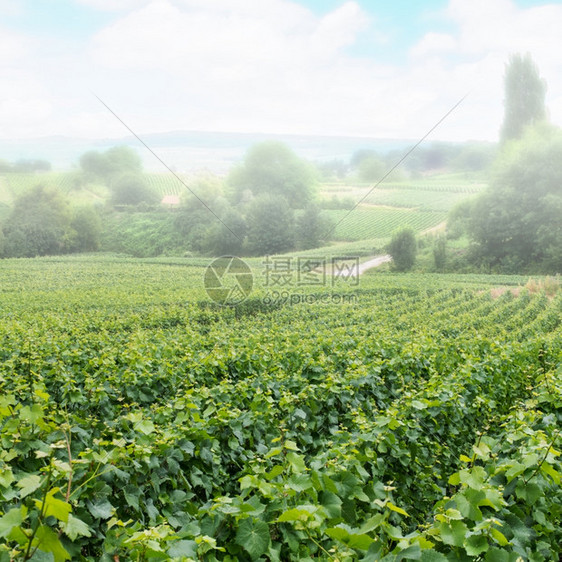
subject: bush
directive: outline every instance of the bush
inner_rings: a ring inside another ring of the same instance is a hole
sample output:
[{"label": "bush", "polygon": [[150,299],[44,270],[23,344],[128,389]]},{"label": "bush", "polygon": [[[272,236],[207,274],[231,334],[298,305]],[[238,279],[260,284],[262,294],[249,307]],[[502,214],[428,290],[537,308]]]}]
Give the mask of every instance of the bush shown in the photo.
[{"label": "bush", "polygon": [[447,255],[446,240],[446,236],[440,235],[435,239],[433,249],[434,266],[437,271],[443,271],[445,267]]},{"label": "bush", "polygon": [[387,248],[388,251],[392,257],[394,264],[394,268],[398,271],[408,271],[414,266],[417,250],[417,244],[414,232],[411,228],[404,228],[395,232]]},{"label": "bush", "polygon": [[325,242],[333,227],[333,221],[327,216],[322,214],[320,210],[317,206],[310,206],[305,209],[303,213],[298,216],[296,223],[296,238],[299,249],[304,250],[319,247]]},{"label": "bush", "polygon": [[237,210],[231,209],[221,216],[222,223],[217,222],[210,227],[207,233],[207,237],[204,244],[206,252],[214,256],[219,256],[228,255],[237,256],[242,253],[244,240],[246,235],[247,227],[244,217]]}]

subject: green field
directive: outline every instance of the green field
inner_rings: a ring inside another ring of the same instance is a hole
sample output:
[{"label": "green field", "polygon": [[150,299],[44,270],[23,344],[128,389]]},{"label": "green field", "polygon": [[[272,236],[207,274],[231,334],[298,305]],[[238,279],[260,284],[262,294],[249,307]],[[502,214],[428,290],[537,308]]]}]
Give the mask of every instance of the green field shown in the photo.
[{"label": "green field", "polygon": [[438,226],[446,220],[448,212],[459,202],[469,199],[483,190],[486,185],[459,177],[446,175],[400,182],[384,182],[380,186],[344,185],[331,184],[321,187],[321,198],[328,201],[335,196],[341,199],[349,199],[356,202],[362,202],[351,212],[347,210],[326,210],[325,212],[337,226],[334,231],[334,238],[339,241],[349,242],[374,239],[387,239],[400,227],[410,227],[418,234]]},{"label": "green field", "polygon": [[407,226],[413,228],[418,233],[438,225],[446,219],[448,213],[437,211],[422,211],[405,209],[373,208],[362,206],[350,212],[345,210],[333,210],[325,211],[326,215],[330,217],[336,226],[333,236],[336,240],[347,241],[356,241],[360,240],[390,237],[394,231],[401,227]]},{"label": "green field", "polygon": [[268,304],[261,260],[251,260],[257,286],[247,302],[235,309],[216,306],[206,296],[202,281],[207,260],[164,259],[140,260],[102,256],[0,261],[0,560],[243,560],[425,560],[558,560],[562,550],[562,474],[560,425],[562,418],[562,292],[540,290],[556,281],[526,285],[521,277],[367,274],[354,284],[286,289],[299,297],[292,304]]}]

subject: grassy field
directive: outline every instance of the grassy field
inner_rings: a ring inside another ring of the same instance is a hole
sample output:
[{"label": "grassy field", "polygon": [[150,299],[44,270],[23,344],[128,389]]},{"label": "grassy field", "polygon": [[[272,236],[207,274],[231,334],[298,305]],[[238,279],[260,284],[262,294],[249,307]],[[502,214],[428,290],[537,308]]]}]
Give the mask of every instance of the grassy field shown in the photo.
[{"label": "grassy field", "polygon": [[262,259],[249,260],[256,286],[246,302],[236,308],[220,307],[208,299],[203,282],[208,260],[171,258],[147,260],[95,255],[0,262],[0,560],[220,560],[229,561],[280,560],[557,560],[562,544],[560,429],[562,406],[562,292],[555,281],[508,276],[408,275],[370,272],[357,281],[312,286],[286,285],[285,290],[299,299],[272,301]]}]

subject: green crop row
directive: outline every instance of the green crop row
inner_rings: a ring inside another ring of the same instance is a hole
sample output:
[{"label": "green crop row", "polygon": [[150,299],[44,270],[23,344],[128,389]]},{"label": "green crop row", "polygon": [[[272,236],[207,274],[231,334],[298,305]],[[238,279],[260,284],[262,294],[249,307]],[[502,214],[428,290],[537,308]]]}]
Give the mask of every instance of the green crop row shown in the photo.
[{"label": "green crop row", "polygon": [[187,184],[187,180],[180,175],[179,176],[182,180],[182,181],[170,173],[146,173],[144,176],[149,186],[162,197],[169,195],[179,196],[186,191],[186,187],[182,183],[184,180]]},{"label": "green crop row", "polygon": [[352,211],[336,210],[324,211],[336,224],[334,238],[345,241],[352,241],[365,239],[390,237],[396,229],[408,226],[419,232],[436,226],[446,219],[446,212],[389,209],[374,207],[369,208],[362,206]]},{"label": "green crop row", "polygon": [[431,191],[412,189],[398,189],[396,190],[374,189],[365,200],[365,203],[372,205],[383,205],[395,207],[412,208],[428,211],[434,211],[447,212],[459,202],[467,199],[467,194],[462,192],[436,191]]},{"label": "green crop row", "polygon": [[80,183],[76,173],[66,172],[43,172],[41,173],[8,173],[4,175],[4,183],[11,192],[13,197],[16,197],[38,185],[42,185],[46,187],[53,187],[58,189],[64,193],[68,193]]},{"label": "green crop row", "polygon": [[342,560],[556,560],[561,553],[562,513],[560,446],[562,326],[562,295],[508,291],[494,300],[490,287],[522,284],[521,278],[370,274],[354,285],[297,289],[311,296],[340,292],[356,299],[281,306],[266,305],[260,261],[251,261],[257,287],[246,303],[236,309],[217,306],[206,297],[203,282],[206,262],[177,259],[149,261],[96,257],[3,261],[0,270],[0,560]]}]

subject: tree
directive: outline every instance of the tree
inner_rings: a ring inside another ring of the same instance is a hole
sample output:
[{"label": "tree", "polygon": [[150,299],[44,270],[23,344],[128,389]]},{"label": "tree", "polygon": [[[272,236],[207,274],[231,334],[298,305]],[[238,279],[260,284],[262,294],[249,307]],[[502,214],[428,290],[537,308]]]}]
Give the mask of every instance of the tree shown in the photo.
[{"label": "tree", "polygon": [[[393,163],[389,164],[381,155],[374,150],[368,149],[361,149],[354,152],[350,160],[350,167],[356,171],[359,181],[371,183],[378,182],[383,179],[392,167],[394,162],[391,157],[390,161]],[[398,170],[394,170],[391,175],[384,180],[395,179],[399,176]]]},{"label": "tree", "polygon": [[70,232],[71,214],[69,204],[65,197],[57,190],[39,185],[17,199],[4,228],[5,240],[5,256],[10,257],[29,257],[60,254],[68,250],[68,244]]},{"label": "tree", "polygon": [[222,184],[220,179],[212,175],[205,175],[196,178],[189,183],[189,190],[183,192],[180,206],[174,220],[175,228],[178,236],[189,249],[193,251],[215,252],[214,244],[221,236],[220,226],[224,226],[220,222],[218,217],[222,217],[228,210],[229,206],[227,200],[223,197]]},{"label": "tree", "polygon": [[384,161],[380,157],[375,154],[362,158],[358,166],[358,178],[363,182],[375,183],[381,180],[388,171]]},{"label": "tree", "polygon": [[395,269],[398,271],[408,271],[414,265],[417,251],[417,244],[414,232],[411,228],[402,228],[394,233],[388,246],[388,251],[392,257]]},{"label": "tree", "polygon": [[78,252],[91,252],[99,250],[102,225],[100,216],[92,206],[82,206],[73,210],[73,215],[71,221],[72,234],[71,239],[70,250]]},{"label": "tree", "polygon": [[513,54],[507,63],[504,81],[505,95],[504,104],[505,108],[504,119],[500,134],[501,142],[521,138],[526,128],[546,120],[547,114],[545,105],[546,85],[545,81],[540,77],[538,69],[530,55]]},{"label": "tree", "polygon": [[124,173],[140,174],[142,171],[142,162],[140,157],[136,151],[128,146],[121,145],[110,148],[106,151],[104,155],[107,161],[109,170],[111,175],[123,174]]},{"label": "tree", "polygon": [[112,203],[115,205],[137,205],[141,203],[153,204],[159,201],[158,195],[150,188],[142,175],[128,172],[120,176],[113,181],[111,186],[112,196]]},{"label": "tree", "polygon": [[286,145],[277,141],[266,141],[253,146],[249,151],[242,165],[234,170],[230,175],[229,180],[239,198],[242,193],[249,188],[254,195],[269,194],[284,197],[292,208],[303,208],[312,198],[314,194],[315,180],[314,168],[300,158]]},{"label": "tree", "polygon": [[322,214],[318,206],[314,205],[310,205],[305,209],[303,213],[299,215],[296,221],[296,239],[298,247],[304,250],[321,246],[332,229],[333,223],[328,217]]},{"label": "tree", "polygon": [[494,143],[469,141],[461,146],[458,154],[451,160],[450,167],[451,170],[472,172],[487,171],[493,162],[497,151],[497,145]]},{"label": "tree", "polygon": [[251,253],[258,255],[276,254],[290,249],[294,246],[293,225],[293,212],[285,198],[276,195],[264,194],[257,197],[250,203],[247,215],[248,233],[248,247]]},{"label": "tree", "polygon": [[205,245],[208,253],[214,256],[221,256],[226,255],[239,256],[242,252],[247,229],[246,221],[242,215],[235,209],[229,209],[221,217],[222,222],[216,222],[209,228]]},{"label": "tree", "polygon": [[109,149],[104,152],[100,152],[92,150],[85,153],[81,156],[79,161],[81,169],[89,178],[101,180],[106,183],[110,183],[110,181],[116,177],[127,173],[137,175],[142,172],[142,162],[136,151],[126,146],[117,146]]},{"label": "tree", "polygon": [[474,202],[471,198],[467,200],[464,200],[456,204],[449,212],[447,219],[447,224],[446,229],[448,239],[456,240],[468,233],[469,225],[473,212]]},{"label": "tree", "polygon": [[32,160],[22,159],[15,162],[12,168],[13,172],[23,173],[46,172],[51,170],[51,163],[45,160],[38,159]]},{"label": "tree", "polygon": [[496,165],[495,176],[488,190],[474,203],[469,224],[469,232],[475,244],[474,253],[478,262],[515,271],[528,267],[554,273],[562,271],[559,249],[562,245],[561,221],[562,211],[562,131],[551,126],[544,124],[527,130],[522,139],[511,143],[503,152]]},{"label": "tree", "polygon": [[110,176],[110,167],[105,155],[97,151],[92,150],[81,155],[79,161],[80,166],[85,175],[93,179],[101,179],[105,181]]},{"label": "tree", "polygon": [[434,264],[436,271],[443,271],[447,260],[447,243],[446,236],[440,234],[434,241],[433,248],[433,252]]}]

